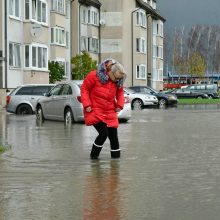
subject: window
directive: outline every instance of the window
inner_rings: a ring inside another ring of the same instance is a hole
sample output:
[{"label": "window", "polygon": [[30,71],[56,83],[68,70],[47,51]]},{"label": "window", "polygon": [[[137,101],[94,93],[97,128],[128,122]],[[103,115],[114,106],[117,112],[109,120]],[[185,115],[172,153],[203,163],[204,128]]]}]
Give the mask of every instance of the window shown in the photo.
[{"label": "window", "polygon": [[15,67],[20,68],[21,66],[21,45],[19,44],[13,43],[9,43],[9,64],[11,67]]},{"label": "window", "polygon": [[30,20],[36,21],[40,23],[47,23],[47,2],[44,0],[25,0],[25,19]]},{"label": "window", "polygon": [[153,57],[154,57],[158,58],[163,59],[163,47],[161,46],[153,45]]},{"label": "window", "polygon": [[49,92],[50,90],[53,86],[54,85],[46,85],[44,86],[26,86],[22,87],[17,91],[16,95],[43,95],[45,93]]},{"label": "window", "polygon": [[30,0],[25,0],[25,19],[28,20],[30,19],[30,9],[29,11],[30,7]]},{"label": "window", "polygon": [[138,65],[136,67],[136,78],[139,79],[146,79],[146,65],[142,64]]},{"label": "window", "polygon": [[137,52],[146,53],[146,42],[145,38],[137,38],[136,41],[136,48]]},{"label": "window", "polygon": [[66,75],[67,77],[67,61],[66,63],[65,59],[58,58],[55,62],[58,62],[61,67],[63,67],[65,77]]},{"label": "window", "polygon": [[99,42],[98,38],[90,37],[88,41],[88,50],[91,52],[98,53],[99,49]]},{"label": "window", "polygon": [[153,34],[159,36],[163,37],[163,23],[160,21],[154,21],[153,24]]},{"label": "window", "polygon": [[61,91],[60,95],[71,95],[72,94],[72,90],[70,86],[71,85],[65,84],[64,84]]},{"label": "window", "polygon": [[19,5],[20,1],[19,3],[20,0],[10,0],[9,3],[9,14],[12,16],[19,18],[20,16],[20,6],[19,8],[20,3]]},{"label": "window", "polygon": [[32,89],[34,88],[30,87],[24,87],[20,88],[17,92],[16,95],[32,95]]},{"label": "window", "polygon": [[49,86],[35,86],[34,85],[32,94],[35,95],[44,95],[44,94],[49,92],[53,86],[51,85],[52,86],[47,85]]},{"label": "window", "polygon": [[87,12],[85,8],[82,10],[82,23],[87,23],[87,19],[86,12]]},{"label": "window", "polygon": [[98,25],[98,12],[96,11],[92,8],[93,9],[89,9],[88,12],[88,22],[89,24]]},{"label": "window", "polygon": [[47,69],[48,67],[48,50],[46,46],[30,45],[25,45],[25,63],[25,67],[30,68]]},{"label": "window", "polygon": [[154,0],[152,3],[152,7],[155,11],[157,7],[156,6],[156,2]]},{"label": "window", "polygon": [[137,25],[144,27],[146,27],[146,15],[144,11],[137,11]]},{"label": "window", "polygon": [[158,81],[163,81],[163,69],[162,68],[158,69],[154,68],[153,71],[153,78],[151,79]]},{"label": "window", "polygon": [[62,14],[65,14],[65,0],[52,0],[52,10]]},{"label": "window", "polygon": [[51,43],[52,43],[64,46],[66,45],[66,33],[64,29],[63,28],[55,27],[53,28],[51,28]]},{"label": "window", "polygon": [[50,92],[51,95],[59,95],[61,91],[61,89],[63,85],[62,84],[58,84],[60,85],[55,86]]},{"label": "window", "polygon": [[83,36],[82,38],[81,36],[81,51],[88,51],[88,38]]}]

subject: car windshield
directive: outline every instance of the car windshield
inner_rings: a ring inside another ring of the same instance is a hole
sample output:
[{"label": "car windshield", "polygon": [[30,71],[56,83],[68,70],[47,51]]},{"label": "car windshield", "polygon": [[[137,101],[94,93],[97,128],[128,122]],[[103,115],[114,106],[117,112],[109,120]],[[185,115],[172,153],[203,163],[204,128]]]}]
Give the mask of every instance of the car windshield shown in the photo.
[{"label": "car windshield", "polygon": [[152,88],[151,87],[151,91],[155,93],[159,93],[160,92],[156,90]]}]

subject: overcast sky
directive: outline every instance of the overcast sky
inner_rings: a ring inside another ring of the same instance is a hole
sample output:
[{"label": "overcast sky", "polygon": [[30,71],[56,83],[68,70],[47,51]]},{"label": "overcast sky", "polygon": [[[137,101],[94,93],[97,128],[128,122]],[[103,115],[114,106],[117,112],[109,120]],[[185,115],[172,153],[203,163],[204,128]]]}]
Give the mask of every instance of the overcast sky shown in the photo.
[{"label": "overcast sky", "polygon": [[183,25],[187,27],[190,27],[195,24],[218,25],[220,26],[220,0],[157,0],[157,8],[160,12],[161,15],[166,18],[165,26],[166,28],[170,28],[179,27]]}]

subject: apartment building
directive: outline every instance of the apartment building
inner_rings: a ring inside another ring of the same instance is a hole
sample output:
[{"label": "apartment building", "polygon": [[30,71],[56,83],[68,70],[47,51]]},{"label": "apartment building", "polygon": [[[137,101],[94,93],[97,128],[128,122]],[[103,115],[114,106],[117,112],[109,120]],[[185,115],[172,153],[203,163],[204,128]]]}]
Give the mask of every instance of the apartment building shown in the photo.
[{"label": "apartment building", "polygon": [[48,83],[49,81],[48,61],[57,61],[64,66],[66,75],[65,78],[70,78],[70,58],[71,54],[70,39],[70,10],[71,0],[6,0],[1,2],[1,10],[5,20],[1,23],[3,27],[0,26],[4,31],[0,32],[5,34],[5,36],[1,35],[0,47],[3,43],[2,52],[4,58],[2,74],[0,76],[1,89],[4,93],[8,89],[12,89],[22,84],[33,83]]},{"label": "apartment building", "polygon": [[49,83],[48,61],[57,61],[64,65],[66,74],[65,79],[71,79],[71,57],[81,53],[83,51],[87,51],[93,59],[99,63],[102,59],[110,57],[117,59],[126,67],[128,75],[127,76],[126,85],[149,85],[156,89],[163,89],[163,24],[165,20],[160,14],[156,7],[156,0],[50,0],[1,0],[0,5],[1,16],[0,19],[0,29],[2,34],[0,36],[0,90],[3,98],[1,100],[5,99],[6,89],[12,89],[21,84],[34,83]]},{"label": "apartment building", "polygon": [[97,60],[98,64],[100,60],[100,9],[101,3],[97,0],[75,0],[72,4],[72,39],[72,57],[76,56],[76,55],[82,53],[80,52],[85,51],[89,53],[93,60]]},{"label": "apartment building", "polygon": [[158,89],[163,89],[163,24],[165,20],[159,13],[156,8],[156,0],[100,0],[101,5],[100,14],[100,34],[101,44],[100,48],[101,54],[101,59],[109,57],[114,57],[125,65],[128,73],[126,85],[148,85]]},{"label": "apartment building", "polygon": [[5,63],[4,58],[4,27],[4,7],[5,9],[4,1],[0,1],[0,106],[4,105],[3,100],[5,96],[5,93],[3,89],[4,72],[4,67]]}]

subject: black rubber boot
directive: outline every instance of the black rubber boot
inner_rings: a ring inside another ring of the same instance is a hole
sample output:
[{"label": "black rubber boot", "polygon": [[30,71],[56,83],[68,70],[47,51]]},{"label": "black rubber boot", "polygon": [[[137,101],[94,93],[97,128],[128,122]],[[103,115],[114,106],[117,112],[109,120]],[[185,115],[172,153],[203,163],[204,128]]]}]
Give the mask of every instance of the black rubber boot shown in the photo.
[{"label": "black rubber boot", "polygon": [[116,150],[111,150],[111,158],[120,158],[120,149]]},{"label": "black rubber boot", "polygon": [[92,149],[90,154],[90,158],[93,159],[98,159],[100,153],[102,149],[102,146],[97,146],[94,144],[93,143]]}]

